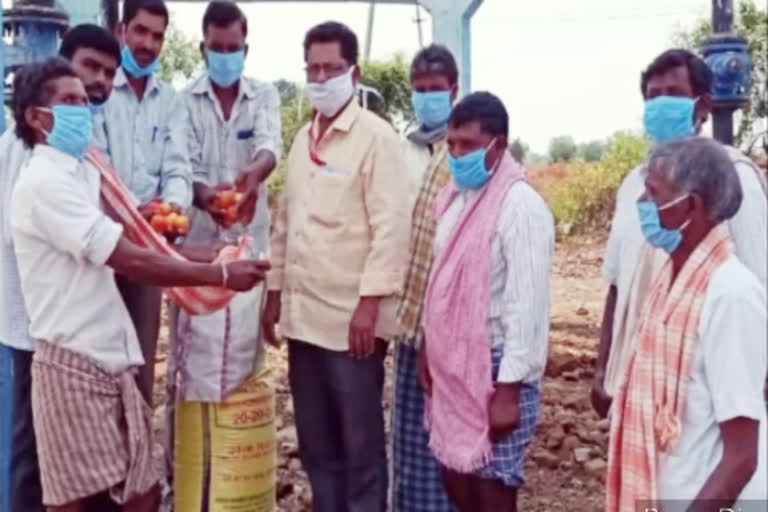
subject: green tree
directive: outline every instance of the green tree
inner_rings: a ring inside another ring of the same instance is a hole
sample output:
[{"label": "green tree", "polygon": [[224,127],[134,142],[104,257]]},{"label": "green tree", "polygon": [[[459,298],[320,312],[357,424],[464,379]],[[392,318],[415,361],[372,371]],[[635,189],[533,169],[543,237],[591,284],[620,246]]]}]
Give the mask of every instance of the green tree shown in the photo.
[{"label": "green tree", "polygon": [[509,148],[510,153],[514,156],[517,161],[521,163],[525,162],[529,150],[529,146],[519,138],[516,138],[510,143]]},{"label": "green tree", "polygon": [[[753,65],[752,74],[752,85],[749,104],[744,110],[744,114],[737,130],[736,140],[739,145],[750,142],[757,135],[753,132],[756,119],[768,116],[768,105],[766,101],[766,95],[768,91],[768,14],[765,8],[759,8],[756,2],[748,0],[740,0],[737,7],[737,12],[734,21],[734,32],[747,40],[750,48]],[[690,29],[674,34],[673,41],[676,45],[693,50],[698,49],[712,33],[711,20],[702,18]]]},{"label": "green tree", "polygon": [[559,136],[551,139],[549,146],[549,157],[552,162],[557,162],[570,161],[577,153],[577,148],[576,144],[571,136]]},{"label": "green tree", "polygon": [[578,156],[582,158],[587,162],[595,162],[600,160],[605,150],[605,143],[601,141],[594,141],[589,142],[578,145]]},{"label": "green tree", "polygon": [[273,84],[277,89],[279,93],[280,97],[281,105],[286,105],[290,103],[296,96],[298,92],[298,87],[296,83],[284,79],[280,79],[273,82]]},{"label": "green tree", "polygon": [[162,53],[160,59],[161,65],[159,73],[160,78],[168,83],[184,83],[188,81],[203,68],[203,61],[199,44],[187,36],[171,22],[168,27]]},{"label": "green tree", "polygon": [[369,108],[391,122],[410,122],[414,119],[414,115],[411,100],[410,74],[408,61],[403,54],[397,53],[392,59],[381,61],[370,61],[363,64],[361,82],[365,85],[375,88],[381,95],[383,99],[383,105],[369,96]]}]

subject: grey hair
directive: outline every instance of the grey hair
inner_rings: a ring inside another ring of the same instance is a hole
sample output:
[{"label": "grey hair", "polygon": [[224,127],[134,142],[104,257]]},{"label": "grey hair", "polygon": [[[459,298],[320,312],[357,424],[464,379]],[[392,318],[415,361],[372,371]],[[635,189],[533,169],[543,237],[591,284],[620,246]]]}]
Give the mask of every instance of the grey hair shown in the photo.
[{"label": "grey hair", "polygon": [[648,165],[648,172],[664,171],[669,179],[679,187],[680,192],[700,196],[709,212],[710,219],[716,222],[721,222],[732,218],[738,211],[742,203],[743,193],[738,173],[726,149],[714,140],[701,137],[691,137],[667,143],[656,148],[651,155]]}]

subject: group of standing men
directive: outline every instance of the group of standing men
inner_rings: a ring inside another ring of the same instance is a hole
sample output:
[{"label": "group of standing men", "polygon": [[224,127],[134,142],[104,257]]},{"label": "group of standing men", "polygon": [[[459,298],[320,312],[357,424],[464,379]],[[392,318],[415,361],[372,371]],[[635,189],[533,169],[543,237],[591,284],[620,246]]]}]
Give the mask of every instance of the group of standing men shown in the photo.
[{"label": "group of standing men", "polygon": [[[149,419],[162,287],[215,286],[244,292],[265,279],[268,291],[260,326],[268,343],[288,339],[289,371],[301,460],[311,482],[314,511],[384,512],[389,500],[394,511],[515,511],[526,450],[534,435],[548,350],[549,283],[555,239],[552,215],[508,150],[508,114],[492,93],[473,93],[458,102],[458,70],[451,52],[435,44],[420,51],[411,63],[412,100],[419,124],[404,144],[389,125],[354,101],[360,74],[357,36],[345,26],[331,21],[312,28],[303,40],[308,90],[314,109],[312,121],[298,132],[286,161],[286,180],[271,232],[265,182],[281,156],[279,97],[274,87],[243,76],[248,21],[234,2],[214,0],[204,14],[202,47],[208,70],[181,95],[155,77],[169,14],[162,0],[125,0],[118,42],[101,27],[76,26],[64,37],[60,58],[29,67],[16,75],[13,107],[16,126],[0,138],[1,245],[0,404],[10,412],[0,417],[0,512],[100,510],[119,502],[127,512],[157,510],[159,474],[152,464]],[[643,75],[647,130],[659,145],[646,166],[630,175],[620,190],[605,269],[612,281],[593,400],[602,415],[613,397],[607,511],[630,510],[638,499],[734,499],[764,493],[765,468],[764,403],[758,398],[765,378],[765,195],[754,172],[712,141],[691,137],[708,117],[710,74],[698,57],[680,50],[662,54]],[[136,244],[113,205],[100,199],[100,172],[85,152],[91,144],[103,151],[144,212],[157,197],[193,217],[191,231],[177,249],[186,259],[173,259]],[[228,229],[216,192],[236,182],[244,193],[237,212],[258,253],[270,249],[270,262],[247,259],[227,264],[212,263]],[[395,355],[392,485],[390,489],[382,399],[387,346],[392,342]],[[654,404],[660,404],[666,421],[661,444],[654,435]],[[644,310],[649,296],[654,320],[667,310],[680,322],[657,325]],[[685,363],[657,362],[661,353],[674,354]],[[731,258],[727,220],[739,260]],[[659,390],[647,372],[667,379]],[[659,268],[638,276],[659,255]],[[174,324],[173,344],[186,342]],[[617,384],[607,388],[606,365]],[[663,273],[665,287],[652,283]],[[677,400],[667,405],[667,389]]]}]

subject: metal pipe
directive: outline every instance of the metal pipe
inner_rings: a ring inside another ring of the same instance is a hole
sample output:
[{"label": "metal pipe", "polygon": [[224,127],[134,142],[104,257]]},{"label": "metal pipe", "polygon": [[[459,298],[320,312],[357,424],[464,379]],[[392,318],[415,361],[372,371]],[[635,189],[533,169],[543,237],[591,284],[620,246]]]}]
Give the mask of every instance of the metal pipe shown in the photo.
[{"label": "metal pipe", "polygon": [[[712,118],[713,116],[713,134],[714,138],[724,144],[733,145],[734,141],[734,123],[733,118],[734,106],[725,104],[715,101],[713,107]],[[731,33],[733,25],[733,4],[732,0],[712,0],[712,17],[713,37],[724,35]]]},{"label": "metal pipe", "polygon": [[374,23],[375,14],[376,0],[371,0],[370,2],[368,15],[366,35],[366,39],[364,55],[364,62],[370,61],[371,50],[372,46],[372,38]]}]

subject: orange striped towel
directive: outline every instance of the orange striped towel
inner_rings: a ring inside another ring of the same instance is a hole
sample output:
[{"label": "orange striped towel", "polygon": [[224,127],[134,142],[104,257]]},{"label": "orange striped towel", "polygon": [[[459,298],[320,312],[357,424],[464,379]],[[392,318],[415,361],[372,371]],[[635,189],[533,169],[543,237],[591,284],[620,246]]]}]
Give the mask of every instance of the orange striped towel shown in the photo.
[{"label": "orange striped towel", "polygon": [[[126,235],[133,243],[158,253],[182,261],[186,259],[172,248],[165,238],[154,230],[138,210],[136,201],[133,195],[124,184],[117,173],[100,152],[94,149],[88,149],[87,158],[98,170],[101,176],[101,195],[103,200],[118,216],[124,227]],[[236,292],[220,287],[178,287],[165,289],[166,294],[173,303],[192,315],[208,314],[226,307],[233,298]],[[215,261],[220,262],[234,261],[245,257],[251,244],[250,238],[242,237],[237,246],[227,247],[221,251]]]},{"label": "orange striped towel", "polygon": [[636,512],[638,499],[654,504],[657,500],[657,466],[659,453],[672,451],[680,433],[681,421],[697,337],[698,325],[707,287],[715,270],[733,254],[733,246],[726,224],[720,224],[713,229],[695,249],[673,282],[671,260],[668,260],[649,295],[645,316],[641,320],[636,335],[635,351],[630,360],[626,379],[619,389],[614,410],[616,416],[611,423],[606,491],[606,512]]}]

